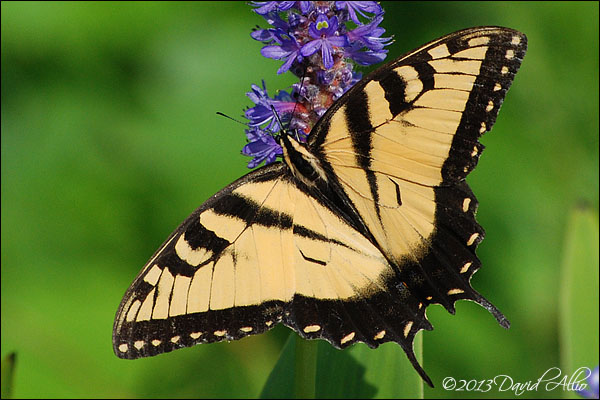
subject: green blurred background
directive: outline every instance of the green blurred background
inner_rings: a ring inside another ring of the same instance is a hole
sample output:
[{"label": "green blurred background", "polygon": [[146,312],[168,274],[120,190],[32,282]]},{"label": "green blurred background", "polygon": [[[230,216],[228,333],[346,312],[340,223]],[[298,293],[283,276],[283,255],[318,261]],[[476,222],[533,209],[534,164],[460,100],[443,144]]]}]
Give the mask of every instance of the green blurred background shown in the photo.
[{"label": "green blurred background", "polygon": [[[271,93],[294,82],[292,76],[275,76],[280,63],[260,57],[261,44],[249,38],[251,27],[266,24],[244,3],[1,3],[1,129],[2,229],[1,246],[1,356],[17,351],[16,397],[257,397],[290,331],[284,327],[237,342],[199,346],[152,358],[133,361],[120,360],[112,353],[111,332],[114,315],[123,294],[139,270],[172,230],[209,196],[244,173],[248,159],[239,153],[245,142],[243,126],[216,115],[217,110],[237,118],[250,103],[243,93],[264,78]],[[599,185],[598,100],[598,3],[511,3],[497,2],[383,3],[387,15],[382,25],[395,38],[388,60],[447,33],[477,25],[501,25],[521,30],[529,37],[529,50],[492,132],[482,139],[487,148],[469,181],[480,202],[478,219],[488,233],[478,250],[484,266],[473,278],[473,286],[503,311],[513,325],[509,331],[500,328],[486,310],[470,302],[458,302],[455,317],[438,306],[429,307],[428,316],[436,330],[423,333],[425,367],[438,388],[424,392],[428,397],[482,396],[442,390],[440,383],[445,376],[482,380],[506,373],[518,381],[536,380],[544,371],[560,364],[558,317],[560,270],[568,212],[581,201],[598,210]],[[546,393],[530,392],[520,397],[561,396],[561,389]],[[514,397],[513,392],[482,395]]]}]

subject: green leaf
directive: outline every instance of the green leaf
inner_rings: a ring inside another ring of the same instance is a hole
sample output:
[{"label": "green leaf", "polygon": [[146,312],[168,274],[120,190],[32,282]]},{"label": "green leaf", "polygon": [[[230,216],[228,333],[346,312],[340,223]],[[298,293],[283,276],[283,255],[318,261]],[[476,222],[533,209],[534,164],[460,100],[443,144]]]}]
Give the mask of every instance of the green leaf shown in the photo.
[{"label": "green leaf", "polygon": [[259,397],[268,399],[275,398],[294,398],[294,381],[295,343],[297,339],[297,335],[291,333],[282,350],[278,360],[274,367],[271,371]]},{"label": "green leaf", "polygon": [[[308,341],[301,339],[295,334],[291,334],[261,393],[261,398],[294,398],[295,372],[299,367],[295,363],[297,351],[296,342],[307,342],[302,345],[316,346],[317,351],[316,364],[316,377],[314,395],[319,398],[423,398],[423,382],[408,360],[401,347],[394,343],[387,343],[376,349],[371,349],[362,343],[356,344],[345,350],[338,350],[325,341]],[[422,340],[419,334],[415,340],[414,348],[418,359],[422,359]],[[296,390],[295,394],[299,397],[303,394]],[[308,368],[312,365],[305,365],[301,368]],[[307,357],[308,364],[313,362]]]},{"label": "green leaf", "polygon": [[313,340],[303,340],[297,337],[296,336],[295,345],[295,398],[313,398],[315,397],[317,361],[318,349],[318,342]]},{"label": "green leaf", "polygon": [[[423,398],[423,381],[413,367],[400,346],[395,343],[386,343],[375,349],[371,349],[363,343],[356,344],[341,352],[324,342],[319,349],[317,384],[317,397],[332,398]],[[414,349],[418,359],[422,360],[422,339],[419,334],[415,339]]]},{"label": "green leaf", "polygon": [[[585,206],[579,206],[571,212],[567,228],[564,245],[564,251],[561,275],[560,302],[560,330],[561,364],[563,374],[572,375],[579,367],[587,367],[591,369],[598,365],[599,341],[599,239],[598,214]],[[577,394],[565,390],[565,397],[577,398]]]}]

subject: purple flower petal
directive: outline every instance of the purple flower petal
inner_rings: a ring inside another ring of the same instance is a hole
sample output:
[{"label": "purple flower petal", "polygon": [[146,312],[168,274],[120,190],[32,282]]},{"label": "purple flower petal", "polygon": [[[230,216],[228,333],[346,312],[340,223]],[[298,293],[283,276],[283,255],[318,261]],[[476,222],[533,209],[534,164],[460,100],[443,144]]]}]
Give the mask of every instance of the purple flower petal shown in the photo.
[{"label": "purple flower petal", "polygon": [[264,46],[260,51],[263,56],[268,58],[279,59],[289,56],[290,52],[285,50],[279,45],[273,45],[269,46]]},{"label": "purple flower petal", "polygon": [[289,70],[292,65],[297,59],[301,59],[301,56],[297,56],[299,57],[288,57],[288,58],[282,66],[277,70],[277,74],[282,74]]},{"label": "purple flower petal", "polygon": [[314,6],[314,2],[310,1],[298,1],[299,5],[299,8],[302,14],[306,15],[312,10]]},{"label": "purple flower petal", "polygon": [[307,57],[313,54],[320,49],[322,42],[319,40],[314,40],[307,43],[301,48],[300,52],[303,56]]},{"label": "purple flower petal", "polygon": [[336,16],[334,16],[330,19],[324,14],[319,14],[315,22],[311,23],[309,26],[309,33],[312,38],[316,39],[333,36],[337,32],[338,26],[338,20]]},{"label": "purple flower petal", "polygon": [[377,15],[382,14],[383,10],[377,2],[373,1],[336,1],[335,4],[337,9],[347,9],[349,15],[352,21],[357,24],[362,24],[358,18],[357,13],[366,18],[367,18],[366,13],[371,13]]},{"label": "purple flower petal", "polygon": [[323,40],[322,42],[321,51],[323,62],[324,68],[328,69],[332,68],[334,63],[333,58],[333,49],[329,41]]},{"label": "purple flower petal", "polygon": [[264,15],[270,12],[277,11],[284,11],[289,9],[294,6],[295,2],[293,1],[278,1],[260,2],[256,1],[254,2],[250,2],[250,6],[259,7],[254,10],[258,15]]},{"label": "purple flower petal", "polygon": [[241,150],[244,155],[255,157],[248,164],[248,168],[254,168],[265,160],[265,165],[274,162],[277,156],[283,154],[282,149],[275,139],[269,134],[264,131],[257,128],[252,128],[246,131],[247,136],[251,141]]},{"label": "purple flower petal", "polygon": [[331,45],[339,47],[345,47],[349,45],[349,41],[348,38],[344,35],[340,36],[334,36],[327,38],[327,40]]},{"label": "purple flower petal", "polygon": [[388,50],[381,50],[377,51],[367,50],[363,51],[360,44],[357,43],[352,46],[346,49],[345,54],[348,58],[350,58],[360,65],[366,66],[371,65],[378,63],[382,61],[386,58]]},{"label": "purple flower petal", "polygon": [[382,49],[391,42],[392,38],[390,37],[386,37],[382,38],[381,36],[386,30],[377,25],[383,20],[383,16],[378,16],[373,21],[366,25],[362,25],[353,30],[348,32],[347,35],[351,42],[358,42],[366,47],[370,50],[377,51]]}]

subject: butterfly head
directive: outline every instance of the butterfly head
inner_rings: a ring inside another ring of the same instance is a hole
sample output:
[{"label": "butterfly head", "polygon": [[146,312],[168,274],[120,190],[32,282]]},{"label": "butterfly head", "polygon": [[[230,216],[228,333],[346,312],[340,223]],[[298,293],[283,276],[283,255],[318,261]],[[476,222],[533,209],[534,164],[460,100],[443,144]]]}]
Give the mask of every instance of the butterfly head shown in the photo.
[{"label": "butterfly head", "polygon": [[306,145],[298,141],[293,137],[282,133],[279,137],[279,142],[283,151],[283,158],[285,163],[290,169],[294,176],[310,187],[315,186],[319,180],[327,183],[327,177],[318,158],[310,152]]}]

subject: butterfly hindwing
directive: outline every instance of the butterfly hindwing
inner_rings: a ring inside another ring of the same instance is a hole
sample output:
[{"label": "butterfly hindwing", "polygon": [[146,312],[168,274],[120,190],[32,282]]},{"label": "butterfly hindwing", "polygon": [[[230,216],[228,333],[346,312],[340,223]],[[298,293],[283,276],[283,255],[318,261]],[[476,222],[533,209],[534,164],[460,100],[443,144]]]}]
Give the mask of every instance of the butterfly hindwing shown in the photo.
[{"label": "butterfly hindwing", "polygon": [[404,295],[401,288],[390,287],[394,273],[390,265],[375,245],[336,214],[334,205],[312,196],[310,189],[293,180],[285,164],[278,163],[255,171],[219,192],[192,214],[170,237],[149,261],[126,294],[117,314],[113,338],[115,353],[121,358],[136,358],[155,355],[195,344],[231,340],[263,332],[282,322],[306,338],[324,338],[340,349],[360,340],[373,347],[391,340],[402,343],[412,357],[412,337],[420,329],[431,329],[417,300]]}]

